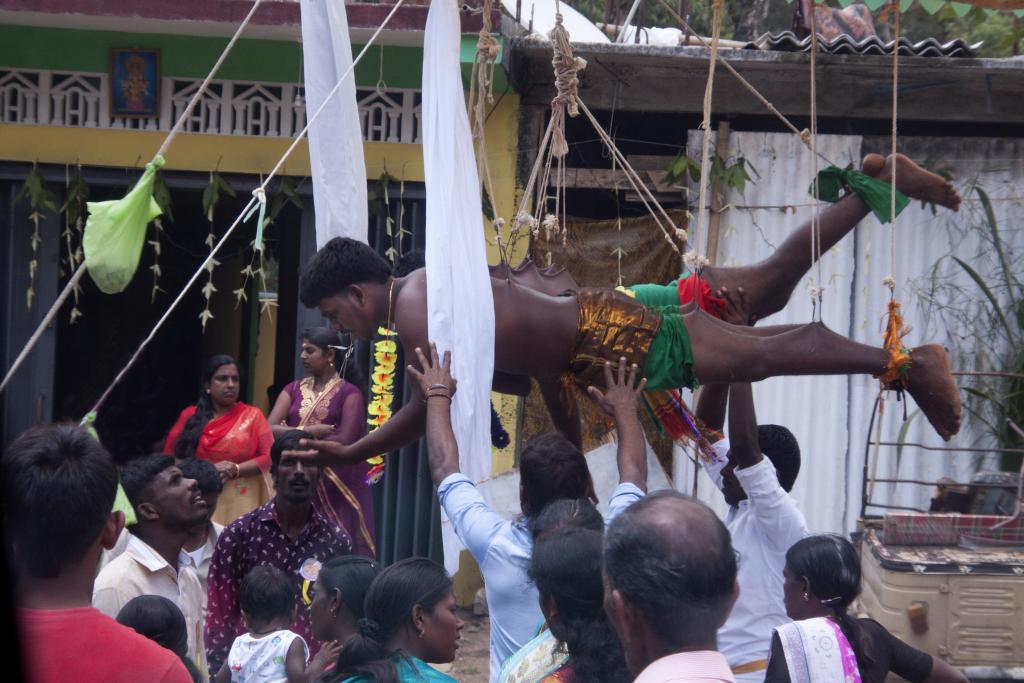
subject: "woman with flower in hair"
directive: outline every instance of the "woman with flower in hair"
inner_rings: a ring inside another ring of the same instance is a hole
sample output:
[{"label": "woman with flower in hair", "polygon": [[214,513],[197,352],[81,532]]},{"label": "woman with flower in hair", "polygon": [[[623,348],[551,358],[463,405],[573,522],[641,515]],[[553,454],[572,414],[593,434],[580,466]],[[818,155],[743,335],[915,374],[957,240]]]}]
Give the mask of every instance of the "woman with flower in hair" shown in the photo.
[{"label": "woman with flower in hair", "polygon": [[[363,380],[357,364],[350,360],[352,346],[343,344],[339,334],[324,327],[303,330],[300,361],[308,376],[290,383],[284,387],[270,412],[268,419],[276,437],[292,429],[302,429],[321,439],[348,445],[365,435],[366,402],[363,392]],[[363,462],[325,466],[314,499],[317,510],[333,523],[348,530],[353,537],[353,554],[375,558],[373,499],[368,480],[369,465]]]},{"label": "woman with flower in hair", "polygon": [[913,683],[967,683],[967,677],[941,660],[909,646],[872,619],[858,618],[849,613],[849,607],[860,593],[861,576],[859,559],[852,543],[839,536],[828,534],[808,537],[794,544],[787,552],[783,588],[787,615],[795,621],[775,629],[765,681],[769,683],[884,683],[890,671]]}]

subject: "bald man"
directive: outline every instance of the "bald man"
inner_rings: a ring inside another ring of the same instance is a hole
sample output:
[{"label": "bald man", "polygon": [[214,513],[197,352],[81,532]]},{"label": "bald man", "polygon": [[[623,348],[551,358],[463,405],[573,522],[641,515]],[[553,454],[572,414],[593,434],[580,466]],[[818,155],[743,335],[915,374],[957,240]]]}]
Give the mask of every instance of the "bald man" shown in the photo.
[{"label": "bald man", "polygon": [[707,506],[693,498],[670,490],[652,494],[628,508],[611,523],[605,539],[605,609],[623,644],[627,662],[638,683],[732,683],[736,682],[724,656],[717,651],[716,633],[727,618],[738,595],[737,565],[728,530]]}]

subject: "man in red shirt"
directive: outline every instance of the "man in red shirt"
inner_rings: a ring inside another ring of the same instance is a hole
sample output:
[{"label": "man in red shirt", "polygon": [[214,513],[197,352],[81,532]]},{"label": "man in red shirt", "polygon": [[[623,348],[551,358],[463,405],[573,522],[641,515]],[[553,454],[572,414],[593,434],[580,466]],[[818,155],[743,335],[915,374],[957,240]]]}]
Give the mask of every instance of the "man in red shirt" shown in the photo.
[{"label": "man in red shirt", "polygon": [[4,520],[9,531],[7,554],[15,575],[16,618],[24,679],[30,683],[62,683],[66,681],[106,683],[191,683],[191,677],[179,657],[91,607],[94,577],[102,549],[113,547],[124,524],[123,513],[112,511],[117,484],[117,471],[112,459],[100,443],[82,428],[67,424],[35,428],[21,435],[6,451],[0,463]]}]

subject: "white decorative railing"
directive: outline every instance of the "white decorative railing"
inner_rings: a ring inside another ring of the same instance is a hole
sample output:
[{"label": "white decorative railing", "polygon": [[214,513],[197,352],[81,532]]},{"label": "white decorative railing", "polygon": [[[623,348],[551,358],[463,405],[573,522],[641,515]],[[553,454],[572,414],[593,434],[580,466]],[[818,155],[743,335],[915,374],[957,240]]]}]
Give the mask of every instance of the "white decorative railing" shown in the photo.
[{"label": "white decorative railing", "polygon": [[[161,79],[158,116],[150,118],[114,117],[110,111],[109,75],[101,73],[0,69],[0,123],[157,131],[169,131],[200,84],[201,80],[166,77]],[[184,125],[187,132],[203,134],[266,137],[292,137],[306,124],[306,112],[302,86],[294,84],[214,80]],[[418,89],[357,89],[363,139],[368,142],[418,144],[420,140],[421,98]]]}]

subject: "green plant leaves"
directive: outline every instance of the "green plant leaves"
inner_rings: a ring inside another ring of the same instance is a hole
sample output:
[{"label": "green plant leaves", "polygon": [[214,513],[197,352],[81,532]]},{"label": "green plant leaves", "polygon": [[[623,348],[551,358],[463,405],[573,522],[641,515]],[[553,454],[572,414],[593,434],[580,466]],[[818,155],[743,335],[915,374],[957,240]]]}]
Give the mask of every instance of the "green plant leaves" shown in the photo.
[{"label": "green plant leaves", "polygon": [[213,172],[210,177],[210,181],[203,193],[202,200],[203,211],[209,221],[212,221],[212,213],[221,200],[222,196],[226,195],[233,198],[236,197],[236,192],[230,182],[217,172]]},{"label": "green plant leaves", "polygon": [[1010,327],[996,298],[984,280],[977,272],[977,271],[965,262],[954,256],[953,259],[968,275],[979,287],[991,305],[994,313],[1006,331],[1009,340],[1013,343],[1016,338]]},{"label": "green plant leaves", "polygon": [[17,201],[27,198],[33,214],[44,211],[57,211],[56,195],[49,189],[36,163],[34,163],[21,188],[15,199]]}]

